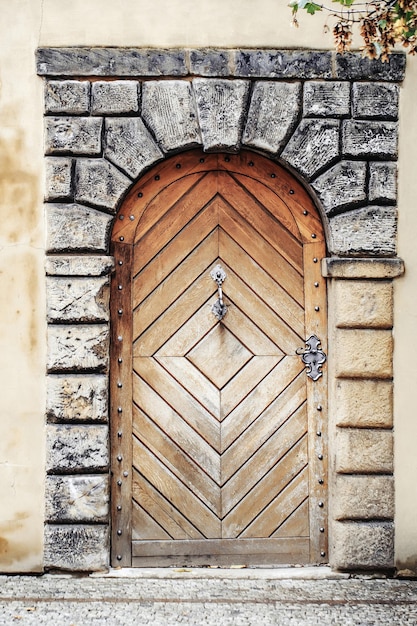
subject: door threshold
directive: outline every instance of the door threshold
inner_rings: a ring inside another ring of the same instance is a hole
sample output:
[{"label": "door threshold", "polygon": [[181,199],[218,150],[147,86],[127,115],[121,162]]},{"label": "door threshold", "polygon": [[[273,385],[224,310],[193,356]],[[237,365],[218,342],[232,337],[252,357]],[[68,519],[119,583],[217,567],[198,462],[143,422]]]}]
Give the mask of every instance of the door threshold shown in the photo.
[{"label": "door threshold", "polygon": [[218,567],[190,568],[186,567],[168,568],[112,568],[107,572],[95,572],[89,577],[151,579],[204,579],[208,578],[223,579],[249,579],[272,580],[297,579],[310,580],[321,580],[346,579],[351,576],[346,573],[334,571],[329,566],[301,566],[297,567],[291,566],[280,566],[275,568],[267,567],[248,567],[228,568]]}]

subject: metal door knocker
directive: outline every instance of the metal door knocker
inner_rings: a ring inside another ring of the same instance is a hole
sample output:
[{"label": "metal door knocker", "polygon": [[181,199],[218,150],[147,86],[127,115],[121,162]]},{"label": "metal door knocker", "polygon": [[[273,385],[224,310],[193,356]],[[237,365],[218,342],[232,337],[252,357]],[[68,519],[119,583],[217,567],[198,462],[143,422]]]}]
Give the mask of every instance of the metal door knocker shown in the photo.
[{"label": "metal door knocker", "polygon": [[216,282],[218,289],[218,298],[216,302],[212,306],[211,310],[215,316],[219,321],[223,319],[227,312],[227,308],[223,301],[222,285],[227,276],[221,265],[217,264],[210,273],[211,278]]}]

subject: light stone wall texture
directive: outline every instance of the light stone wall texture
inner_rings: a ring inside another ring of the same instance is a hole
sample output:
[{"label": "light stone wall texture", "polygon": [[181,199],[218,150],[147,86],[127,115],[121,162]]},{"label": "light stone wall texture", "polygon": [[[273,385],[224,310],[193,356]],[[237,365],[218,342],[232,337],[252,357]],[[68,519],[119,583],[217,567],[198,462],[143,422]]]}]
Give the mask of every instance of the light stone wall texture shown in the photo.
[{"label": "light stone wall texture", "polygon": [[[3,220],[0,235],[0,279],[2,299],[0,308],[1,374],[5,384],[0,399],[0,571],[41,571],[44,565],[60,563],[67,567],[76,536],[87,550],[84,567],[95,569],[107,566],[107,527],[99,524],[79,528],[78,518],[47,532],[45,561],[43,555],[43,501],[45,486],[44,426],[46,345],[45,341],[46,319],[44,269],[45,230],[43,201],[63,203],[73,200],[73,155],[43,157],[43,83],[36,74],[34,57],[37,46],[73,46],[194,47],[189,57],[193,75],[229,77],[229,59],[223,48],[332,48],[331,35],[323,36],[323,16],[301,17],[301,29],[289,29],[288,7],[273,0],[261,0],[254,6],[252,0],[204,0],[197,5],[189,0],[146,0],[134,6],[129,0],[97,0],[64,2],[60,0],[19,0],[19,22],[15,18],[16,4],[3,2],[0,11],[1,52],[0,123],[1,204]],[[417,93],[417,59],[408,58],[406,77],[400,96],[398,181],[394,162],[374,160],[370,165],[369,202],[394,205],[397,183],[399,188],[398,254],[406,260],[407,273],[394,282],[395,308],[394,393],[391,380],[337,379],[338,404],[345,408],[336,415],[340,426],[390,429],[392,394],[395,400],[395,526],[396,530],[395,563],[404,573],[417,573],[417,525],[417,456],[415,450],[417,423],[414,418],[414,394],[417,365],[410,357],[410,341],[415,331],[415,294],[417,287],[417,249],[415,245],[417,178],[414,171],[417,158],[417,126],[413,123]],[[72,231],[67,243],[58,229],[47,247],[57,255],[47,260],[47,273],[53,276],[106,276],[112,262],[101,257],[109,234],[103,233],[102,226],[110,227],[112,206],[107,214],[80,205],[79,216],[91,218],[88,232]],[[63,398],[48,414],[50,421],[103,421],[107,415],[105,374],[82,375],[86,388],[79,388],[76,374],[54,374],[54,393]],[[64,107],[56,102],[52,79],[46,100],[49,116],[89,116],[90,81],[76,79]],[[255,77],[266,64],[276,73],[279,63],[262,50],[249,65],[243,54],[236,58],[236,68]],[[300,63],[295,70],[282,52],[288,80],[312,80],[307,62]],[[392,556],[392,526],[387,527],[385,518],[375,530],[386,555]],[[344,57],[338,61],[339,83],[363,79]],[[342,521],[344,531],[334,535],[338,545],[357,534],[357,521],[352,528]],[[314,108],[314,97],[304,98],[305,115],[322,116],[320,109]],[[61,214],[61,230],[69,229],[72,220],[65,220],[65,206],[54,211]],[[68,251],[91,252],[84,265],[77,255],[69,258]],[[170,62],[172,77],[182,71],[174,54]],[[376,393],[373,413],[366,409],[370,390]],[[362,538],[375,535],[371,521],[360,534]],[[344,124],[346,106],[331,113]],[[329,66],[323,63],[318,81],[328,79]],[[61,545],[61,557],[51,556],[51,546]],[[204,47],[218,48],[218,55],[205,55]],[[158,57],[149,55],[153,73],[158,66]],[[386,211],[386,226],[392,229],[392,212]],[[98,546],[94,563],[87,547]],[[361,278],[372,278],[371,264]],[[342,555],[342,561],[349,566],[350,555]],[[92,385],[97,395],[86,389],[95,375]],[[339,230],[342,244],[344,236],[343,223]],[[377,72],[373,79],[386,82]],[[49,182],[44,188],[45,170]]]}]

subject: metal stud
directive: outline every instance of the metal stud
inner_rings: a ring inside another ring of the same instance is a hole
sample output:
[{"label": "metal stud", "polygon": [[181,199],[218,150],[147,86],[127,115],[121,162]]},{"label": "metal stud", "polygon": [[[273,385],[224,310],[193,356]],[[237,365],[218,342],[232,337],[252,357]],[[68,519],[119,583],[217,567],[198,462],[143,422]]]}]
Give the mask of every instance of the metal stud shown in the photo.
[{"label": "metal stud", "polygon": [[120,283],[118,286],[118,290],[122,290],[123,288],[123,287]]},{"label": "metal stud", "polygon": [[118,561],[121,561],[122,560],[122,556],[121,555],[117,555],[117,557],[116,557]]},{"label": "metal stud", "polygon": [[143,193],[141,192],[140,191],[137,195],[138,198],[142,198],[143,197]]},{"label": "metal stud", "polygon": [[120,334],[117,338],[120,343],[123,339],[123,338]]},{"label": "metal stud", "polygon": [[123,360],[120,356],[118,359],[118,363],[120,364],[124,361]]},{"label": "metal stud", "polygon": [[118,309],[118,314],[121,315],[123,314],[123,309]]},{"label": "metal stud", "polygon": [[122,461],[122,456],[120,455],[117,456],[117,461],[120,462]]},{"label": "metal stud", "polygon": [[120,536],[122,535],[122,530],[120,529],[117,530],[117,535]]},{"label": "metal stud", "polygon": [[271,173],[271,178],[276,178],[276,174],[275,173]]},{"label": "metal stud", "polygon": [[317,235],[313,233],[311,236],[314,240],[317,236]]},{"label": "metal stud", "polygon": [[319,454],[318,457],[319,460],[323,460],[323,455],[321,454]]},{"label": "metal stud", "polygon": [[322,556],[320,557],[325,557],[326,553],[323,551],[321,551],[320,555]]},{"label": "metal stud", "polygon": [[314,307],[316,312],[319,312],[320,309],[319,306],[316,306]]},{"label": "metal stud", "polygon": [[321,431],[317,431],[316,435],[319,437],[323,436],[322,435]]},{"label": "metal stud", "polygon": [[306,210],[304,210],[303,213],[304,216],[307,216],[308,215],[308,211]]},{"label": "metal stud", "polygon": [[324,507],[324,503],[321,501],[319,501],[318,504],[319,508],[323,508]]},{"label": "metal stud", "polygon": [[124,215],[119,215],[119,220],[123,220],[124,219]]},{"label": "metal stud", "polygon": [[122,236],[120,236],[119,239],[122,243],[124,241],[124,237]]},{"label": "metal stud", "polygon": [[117,410],[118,413],[122,413],[123,410],[122,407],[119,406]]},{"label": "metal stud", "polygon": [[128,477],[128,472],[126,471],[124,471],[123,474],[124,477]]},{"label": "metal stud", "polygon": [[290,189],[289,193],[291,194],[289,195],[293,195],[295,193],[293,189]]},{"label": "metal stud", "polygon": [[319,287],[319,283],[317,282],[315,282],[314,285],[317,289]]},{"label": "metal stud", "polygon": [[129,218],[132,222],[135,218],[135,216],[134,215],[130,215]]},{"label": "metal stud", "polygon": [[230,162],[230,157],[225,157],[224,161],[225,159],[225,162]]},{"label": "metal stud", "polygon": [[121,438],[122,436],[122,431],[118,431],[117,434],[118,438]]},{"label": "metal stud", "polygon": [[118,263],[119,266],[122,266],[123,265],[123,261],[121,260],[119,260]]},{"label": "metal stud", "polygon": [[321,486],[324,482],[324,480],[320,478],[319,480],[318,478],[318,482]]},{"label": "metal stud", "polygon": [[322,411],[322,407],[323,408],[321,404],[318,404],[317,406],[317,410],[320,411]]},{"label": "metal stud", "polygon": [[315,256],[313,259],[314,264],[315,263],[319,262],[318,261],[318,260]]},{"label": "metal stud", "polygon": [[177,163],[176,166],[177,169],[180,169],[181,168],[181,164],[179,163]]},{"label": "metal stud", "polygon": [[248,166],[253,167],[254,166],[254,162],[252,161],[251,160],[248,164]]},{"label": "metal stud", "polygon": [[319,530],[320,533],[324,533],[325,530],[324,527],[320,527]]},{"label": "metal stud", "polygon": [[157,181],[161,180],[160,179],[160,176],[158,175],[157,175],[153,178]]},{"label": "metal stud", "polygon": [[117,484],[119,487],[122,486],[122,480],[119,479],[117,482]]},{"label": "metal stud", "polygon": [[117,511],[121,512],[120,511],[122,510],[122,506],[121,505],[117,505]]},{"label": "metal stud", "polygon": [[118,382],[117,385],[118,388],[122,388],[123,386],[124,385],[120,382]]},{"label": "metal stud", "polygon": [[205,159],[204,158],[200,158],[200,163],[204,163],[205,161]]}]

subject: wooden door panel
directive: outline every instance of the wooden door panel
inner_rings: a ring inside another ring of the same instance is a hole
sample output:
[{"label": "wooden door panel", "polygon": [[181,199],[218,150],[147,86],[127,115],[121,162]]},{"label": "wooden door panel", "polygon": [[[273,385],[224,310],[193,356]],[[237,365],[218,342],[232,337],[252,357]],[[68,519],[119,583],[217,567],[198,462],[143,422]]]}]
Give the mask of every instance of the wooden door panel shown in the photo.
[{"label": "wooden door panel", "polygon": [[[131,561],[132,565],[228,563],[237,562],[239,555],[244,563],[319,562],[324,546],[317,503],[324,489],[312,476],[321,476],[325,425],[318,412],[324,387],[306,379],[304,364],[295,351],[303,347],[309,332],[325,337],[325,286],[319,274],[319,260],[324,252],[324,239],[320,219],[302,188],[276,165],[257,158],[250,161],[244,154],[223,159],[221,155],[204,156],[193,163],[189,154],[174,168],[163,165],[128,194],[123,223],[114,227],[118,238],[121,232],[133,251],[130,289],[117,293],[116,312],[130,307],[132,344],[126,354],[132,363],[131,406],[124,411],[124,399],[118,417],[131,432],[132,479],[131,522]],[[227,275],[221,287],[227,315],[219,321],[211,310],[218,297],[218,286],[209,273],[220,263]],[[116,275],[112,284],[118,289],[117,242],[115,238]],[[115,423],[113,442],[125,435]]]}]

